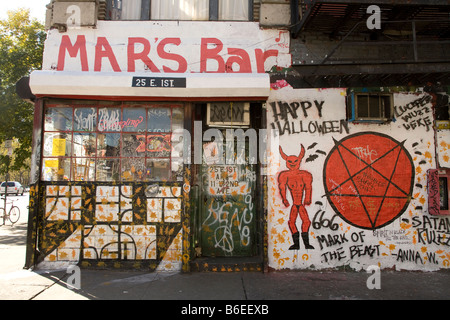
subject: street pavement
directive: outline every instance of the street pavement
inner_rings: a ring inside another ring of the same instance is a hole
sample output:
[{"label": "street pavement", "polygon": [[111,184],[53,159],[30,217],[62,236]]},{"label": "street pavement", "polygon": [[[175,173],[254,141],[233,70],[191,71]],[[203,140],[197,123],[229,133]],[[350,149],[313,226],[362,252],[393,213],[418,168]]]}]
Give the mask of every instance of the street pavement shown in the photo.
[{"label": "street pavement", "polygon": [[[25,257],[28,195],[23,195],[18,201],[21,208],[21,219],[13,227],[8,223],[0,228],[0,300],[155,300],[178,301],[172,312],[199,312],[195,307],[201,301],[209,301],[221,304],[230,301],[245,303],[254,302],[260,305],[262,301],[281,301],[285,303],[303,300],[450,300],[450,271],[428,272],[381,271],[379,280],[380,288],[368,289],[367,282],[372,273],[347,271],[329,271],[249,272],[227,273],[229,272],[179,273],[160,272],[152,273],[129,270],[96,270],[80,269],[78,283],[74,273],[66,269],[54,270],[24,270]],[[247,313],[264,311],[261,306],[253,309],[238,310]],[[225,314],[225,304],[220,311]]]}]

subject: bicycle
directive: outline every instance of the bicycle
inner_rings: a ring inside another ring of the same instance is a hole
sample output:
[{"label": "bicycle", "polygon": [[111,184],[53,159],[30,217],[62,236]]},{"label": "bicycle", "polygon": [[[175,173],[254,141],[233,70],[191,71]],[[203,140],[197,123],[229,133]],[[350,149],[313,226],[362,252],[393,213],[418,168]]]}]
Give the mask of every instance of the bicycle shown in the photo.
[{"label": "bicycle", "polygon": [[[6,213],[5,208],[0,207],[0,225],[5,225],[6,220],[8,220],[13,224],[14,224],[19,220],[20,216],[20,209],[16,206],[14,206],[14,202],[18,200],[9,200],[11,201],[6,203],[11,205],[11,206],[8,212],[9,213]],[[4,200],[4,198],[1,199]]]}]

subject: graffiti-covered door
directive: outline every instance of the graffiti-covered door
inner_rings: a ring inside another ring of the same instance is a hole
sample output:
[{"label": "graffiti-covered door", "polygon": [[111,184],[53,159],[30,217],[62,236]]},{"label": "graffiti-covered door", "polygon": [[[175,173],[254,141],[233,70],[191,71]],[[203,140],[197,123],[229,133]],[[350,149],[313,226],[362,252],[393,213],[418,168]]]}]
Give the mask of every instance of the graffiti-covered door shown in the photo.
[{"label": "graffiti-covered door", "polygon": [[[255,203],[256,165],[248,163],[248,146],[237,151],[245,158],[245,164],[225,164],[225,151],[221,152],[219,144],[215,141],[203,143],[203,163],[201,167],[202,177],[202,206],[200,215],[202,256],[212,257],[245,256],[251,256],[255,254],[256,242],[256,207]],[[224,155],[221,162],[220,154]],[[235,143],[235,151],[237,143]]]}]

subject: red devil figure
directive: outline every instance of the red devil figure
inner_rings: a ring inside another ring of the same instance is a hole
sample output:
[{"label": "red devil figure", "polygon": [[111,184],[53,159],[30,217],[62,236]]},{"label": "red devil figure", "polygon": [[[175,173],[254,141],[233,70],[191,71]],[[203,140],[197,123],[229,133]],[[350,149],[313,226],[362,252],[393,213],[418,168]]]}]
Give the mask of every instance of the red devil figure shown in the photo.
[{"label": "red devil figure", "polygon": [[298,214],[302,221],[302,239],[306,249],[315,249],[309,243],[308,231],[311,224],[308,214],[305,207],[311,204],[312,188],[313,177],[309,172],[299,169],[302,160],[305,154],[305,150],[302,144],[299,156],[287,156],[283,151],[281,147],[279,148],[281,156],[286,162],[287,170],[283,171],[279,174],[278,181],[279,188],[283,203],[287,208],[290,204],[286,197],[286,187],[289,189],[293,200],[293,204],[291,208],[289,222],[288,222],[290,230],[292,234],[294,244],[288,250],[297,250],[300,248],[299,239],[299,232],[296,226],[296,221]]}]

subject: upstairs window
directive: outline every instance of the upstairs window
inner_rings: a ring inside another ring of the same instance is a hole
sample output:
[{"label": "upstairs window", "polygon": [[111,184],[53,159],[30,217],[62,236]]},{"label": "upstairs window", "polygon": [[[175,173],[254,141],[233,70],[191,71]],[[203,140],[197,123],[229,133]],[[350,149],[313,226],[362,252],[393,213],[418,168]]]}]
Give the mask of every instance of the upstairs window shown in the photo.
[{"label": "upstairs window", "polygon": [[121,3],[121,20],[141,20],[141,16],[142,0],[122,0]]},{"label": "upstairs window", "polygon": [[251,20],[251,16],[253,4],[253,0],[108,0],[107,4],[108,20],[175,20],[198,21],[215,21],[219,20],[224,21],[247,21]]},{"label": "upstairs window", "polygon": [[171,1],[163,0],[151,0],[151,20],[209,20],[209,0],[175,0]]}]

